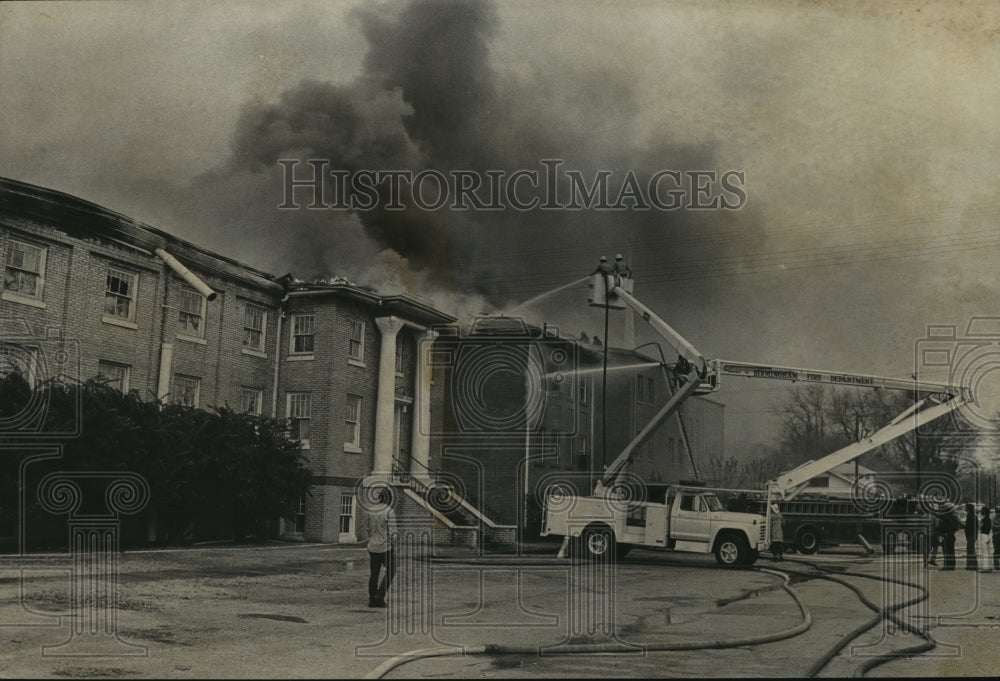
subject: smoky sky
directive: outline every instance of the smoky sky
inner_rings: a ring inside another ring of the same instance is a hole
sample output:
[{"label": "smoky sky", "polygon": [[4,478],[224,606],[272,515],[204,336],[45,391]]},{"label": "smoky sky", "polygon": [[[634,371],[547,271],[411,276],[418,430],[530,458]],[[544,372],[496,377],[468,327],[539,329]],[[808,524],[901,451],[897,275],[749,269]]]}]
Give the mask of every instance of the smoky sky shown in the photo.
[{"label": "smoky sky", "polygon": [[[563,170],[578,171],[588,184],[602,171],[610,173],[609,194],[614,197],[626,173],[632,172],[643,186],[656,170],[713,168],[712,142],[666,139],[638,146],[625,134],[638,107],[634,93],[609,74],[595,73],[579,86],[587,90],[580,109],[546,108],[545,83],[498,74],[491,65],[491,45],[500,27],[495,6],[487,2],[417,0],[404,6],[355,9],[353,18],[368,44],[361,73],[348,83],[308,80],[289,84],[278,100],[247,103],[234,125],[229,160],[194,179],[183,202],[188,217],[231,239],[236,224],[243,253],[270,253],[270,267],[286,267],[302,278],[342,274],[363,283],[412,287],[411,293],[437,298],[452,291],[480,296],[491,306],[501,306],[552,284],[553,254],[567,245],[605,239],[608,229],[627,236],[631,248],[641,252],[647,236],[661,243],[664,234],[700,231],[710,241],[719,220],[681,212],[619,211],[614,216],[583,211],[425,210],[404,196],[404,210],[384,210],[386,186],[378,209],[352,212],[337,210],[279,210],[283,178],[278,160],[299,160],[298,172],[311,176],[310,158],[328,161],[328,168],[354,173],[361,170],[468,171],[482,177],[489,170],[511,173],[523,168],[544,176],[543,160],[559,160],[558,191],[568,190]],[[754,231],[746,211],[741,229]],[[616,125],[606,125],[611,111]]]}]

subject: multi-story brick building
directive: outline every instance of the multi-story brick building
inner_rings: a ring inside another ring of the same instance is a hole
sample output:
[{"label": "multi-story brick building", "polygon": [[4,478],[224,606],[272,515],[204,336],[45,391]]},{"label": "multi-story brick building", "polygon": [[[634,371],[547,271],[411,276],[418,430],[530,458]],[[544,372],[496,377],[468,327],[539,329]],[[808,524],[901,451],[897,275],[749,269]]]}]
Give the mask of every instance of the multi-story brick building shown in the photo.
[{"label": "multi-story brick building", "polygon": [[315,484],[294,530],[308,538],[330,542],[355,540],[356,489],[363,478],[372,472],[383,475],[410,473],[426,478],[431,468],[429,435],[425,425],[430,422],[431,384],[417,353],[431,326],[455,320],[423,303],[406,296],[382,296],[361,287],[338,281],[327,283],[288,283],[284,322],[286,330],[279,342],[278,411],[292,420],[293,432],[308,451]]},{"label": "multi-story brick building", "polygon": [[[371,473],[392,480],[407,512],[431,514],[454,540],[511,539],[513,528],[531,536],[540,526],[539,488],[550,474],[570,475],[581,491],[588,491],[606,466],[666,401],[669,391],[662,365],[635,351],[608,348],[607,400],[602,385],[603,347],[562,337],[554,327],[533,328],[514,318],[494,317],[477,320],[464,332],[451,325],[456,319],[413,297],[382,294],[339,278],[311,283],[268,274],[81,199],[11,180],[0,179],[0,260],[4,268],[0,320],[23,323],[39,338],[54,330],[65,339],[79,341],[79,379],[101,376],[123,390],[203,408],[222,406],[290,420],[293,435],[301,441],[316,482],[294,517],[282,519],[282,534],[326,543],[356,540],[357,486]],[[632,471],[647,481],[666,481],[689,477],[693,472],[675,419],[665,424],[633,458]],[[693,398],[681,410],[695,457],[722,448],[721,405]],[[447,504],[454,513],[432,507],[426,494],[439,478],[453,483]]]},{"label": "multi-story brick building", "polygon": [[317,482],[296,517],[284,521],[284,532],[322,541],[354,540],[354,487],[368,472],[429,466],[429,441],[414,427],[412,413],[430,410],[430,386],[417,361],[416,344],[429,325],[453,322],[454,318],[407,296],[384,296],[343,280],[308,285],[288,275],[277,278],[81,199],[11,180],[0,179],[0,260],[5,268],[0,300],[0,318],[41,338],[54,331],[79,346],[79,379],[101,376],[122,390],[199,407],[222,406],[292,420],[295,435],[301,439]]}]

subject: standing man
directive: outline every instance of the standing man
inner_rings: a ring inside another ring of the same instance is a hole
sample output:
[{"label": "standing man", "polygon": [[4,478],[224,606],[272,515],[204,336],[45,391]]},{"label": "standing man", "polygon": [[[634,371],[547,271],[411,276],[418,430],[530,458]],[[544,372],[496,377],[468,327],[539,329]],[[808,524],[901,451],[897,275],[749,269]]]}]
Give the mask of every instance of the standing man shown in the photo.
[{"label": "standing man", "polygon": [[[394,510],[390,506],[389,492],[385,488],[374,491],[375,504],[367,513],[368,550],[370,559],[370,574],[368,586],[369,598],[368,607],[386,608],[385,598],[395,573],[395,557],[393,547],[393,542],[397,534]],[[384,577],[380,580],[383,566],[385,570]]]},{"label": "standing man", "polygon": [[619,254],[615,256],[615,271],[616,279],[620,282],[622,277],[628,279],[632,279],[632,268],[625,264],[625,259],[620,252]]},{"label": "standing man", "polygon": [[966,570],[977,570],[976,549],[976,541],[978,532],[976,511],[974,503],[967,503],[965,507],[966,509],[966,515],[964,529],[966,540]]},{"label": "standing man", "polygon": [[614,266],[609,263],[607,256],[600,256],[599,263],[598,265],[592,274],[602,274],[606,276],[610,275],[614,273]]},{"label": "standing man", "polygon": [[940,521],[938,529],[942,539],[943,565],[942,570],[955,570],[955,535],[960,525],[953,508],[947,508],[940,517]]},{"label": "standing man", "polygon": [[992,527],[993,533],[993,564],[995,570],[1000,570],[1000,507],[997,507],[994,512]]},{"label": "standing man", "polygon": [[979,570],[986,572],[993,572],[993,566],[992,524],[990,514],[990,508],[984,505],[980,510],[981,518],[979,526],[978,552],[979,558]]},{"label": "standing man", "polygon": [[938,546],[941,541],[941,530],[942,516],[938,513],[932,513],[930,519],[930,540],[929,555],[926,559],[926,564],[933,565],[937,565]]},{"label": "standing man", "polygon": [[783,543],[783,517],[776,502],[770,505],[771,516],[769,521],[770,525],[769,530],[771,543],[769,547],[772,554],[771,561],[782,561],[784,548]]}]

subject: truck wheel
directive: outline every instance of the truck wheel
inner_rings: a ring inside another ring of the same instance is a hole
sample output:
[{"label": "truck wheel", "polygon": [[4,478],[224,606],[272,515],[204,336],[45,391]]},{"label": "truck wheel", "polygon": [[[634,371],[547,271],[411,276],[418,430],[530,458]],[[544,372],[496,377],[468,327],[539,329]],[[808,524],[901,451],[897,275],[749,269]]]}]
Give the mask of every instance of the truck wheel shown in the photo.
[{"label": "truck wheel", "polygon": [[749,558],[751,549],[745,537],[741,535],[730,534],[722,537],[717,541],[715,552],[716,560],[720,565],[731,566],[744,564]]},{"label": "truck wheel", "polygon": [[806,555],[811,555],[817,553],[820,542],[818,530],[810,526],[806,527],[800,529],[796,536],[796,547],[799,553]]},{"label": "truck wheel", "polygon": [[602,525],[595,525],[585,529],[581,536],[581,546],[584,556],[592,560],[605,560],[609,559],[611,555],[615,553],[615,543],[613,531],[609,527]]}]

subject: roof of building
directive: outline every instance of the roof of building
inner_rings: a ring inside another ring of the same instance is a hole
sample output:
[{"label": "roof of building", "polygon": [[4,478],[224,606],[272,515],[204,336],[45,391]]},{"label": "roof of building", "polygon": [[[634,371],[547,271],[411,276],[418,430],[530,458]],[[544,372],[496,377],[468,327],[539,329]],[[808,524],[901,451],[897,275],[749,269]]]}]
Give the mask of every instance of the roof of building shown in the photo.
[{"label": "roof of building", "polygon": [[0,213],[21,216],[41,221],[73,236],[98,236],[145,251],[152,255],[153,249],[162,248],[179,260],[224,277],[235,278],[280,292],[280,285],[275,282],[272,275],[230,258],[218,254],[109,209],[68,194],[6,178],[0,178]]},{"label": "roof of building", "polygon": [[159,247],[185,264],[216,275],[251,283],[276,293],[307,294],[326,293],[349,297],[384,308],[388,314],[397,314],[408,319],[428,324],[451,323],[456,319],[411,295],[381,295],[371,288],[352,283],[340,277],[313,283],[299,281],[289,274],[278,277],[233,259],[216,253],[124,215],[72,195],[7,178],[0,177],[0,214],[14,215],[44,222],[69,235],[80,237],[95,236],[134,248],[151,255]]},{"label": "roof of building", "polygon": [[429,304],[419,300],[414,296],[398,294],[392,295],[382,295],[370,287],[354,284],[340,278],[333,279],[335,283],[319,282],[307,282],[289,279],[290,275],[286,275],[278,280],[284,283],[289,296],[331,296],[344,297],[379,307],[390,315],[396,315],[404,319],[427,325],[455,323],[456,318],[438,310]]}]

